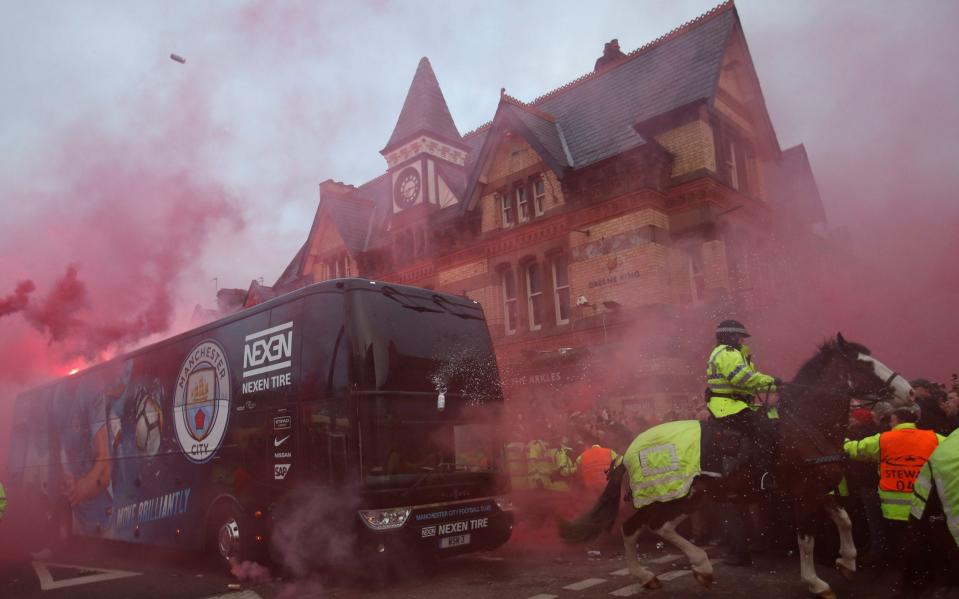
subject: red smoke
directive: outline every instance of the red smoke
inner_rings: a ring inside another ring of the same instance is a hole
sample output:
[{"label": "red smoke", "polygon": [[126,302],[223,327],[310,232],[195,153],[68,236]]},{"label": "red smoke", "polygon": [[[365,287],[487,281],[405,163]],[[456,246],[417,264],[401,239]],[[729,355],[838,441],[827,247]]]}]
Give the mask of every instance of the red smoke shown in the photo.
[{"label": "red smoke", "polygon": [[[208,99],[189,81],[166,87],[155,81],[158,92],[125,97],[133,116],[110,118],[88,113],[47,140],[45,161],[15,183],[5,183],[0,191],[5,199],[4,235],[0,237],[0,289],[15,289],[0,300],[0,462],[5,465],[6,438],[14,396],[25,388],[119,353],[158,336],[169,336],[177,319],[184,321],[190,316],[179,295],[184,276],[196,279],[203,252],[214,237],[236,232],[243,224],[238,200],[220,183],[206,153],[225,141],[221,132],[206,119]],[[191,107],[181,111],[179,101]]]},{"label": "red smoke", "polygon": [[35,290],[35,284],[31,281],[27,280],[19,282],[16,286],[14,293],[4,298],[0,299],[0,317],[23,310],[26,306],[29,300],[29,294]]}]

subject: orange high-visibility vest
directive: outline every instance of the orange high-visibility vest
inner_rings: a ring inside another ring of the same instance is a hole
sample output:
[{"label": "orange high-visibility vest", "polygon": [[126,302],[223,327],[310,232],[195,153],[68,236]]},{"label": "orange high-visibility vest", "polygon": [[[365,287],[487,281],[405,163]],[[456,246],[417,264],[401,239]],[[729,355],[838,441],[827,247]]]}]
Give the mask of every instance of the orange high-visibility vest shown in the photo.
[{"label": "orange high-visibility vest", "polygon": [[938,437],[934,431],[908,428],[889,431],[880,435],[880,489],[886,491],[912,493],[914,483],[922,467],[939,444]]},{"label": "orange high-visibility vest", "polygon": [[606,473],[614,457],[614,452],[608,448],[597,446],[593,446],[582,453],[579,460],[579,468],[584,486],[589,489],[596,489],[600,490],[604,489],[607,483]]}]

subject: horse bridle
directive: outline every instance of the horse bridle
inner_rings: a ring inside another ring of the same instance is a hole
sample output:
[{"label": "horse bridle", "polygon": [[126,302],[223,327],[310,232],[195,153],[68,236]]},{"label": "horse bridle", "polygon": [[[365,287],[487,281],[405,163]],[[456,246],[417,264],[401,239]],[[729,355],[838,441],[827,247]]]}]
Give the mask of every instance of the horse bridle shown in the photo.
[{"label": "horse bridle", "polygon": [[[808,427],[798,419],[788,414],[788,411],[782,414],[790,419],[792,423],[811,439],[817,450],[821,451],[824,455],[817,457],[803,459],[802,463],[812,465],[821,465],[844,462],[847,458],[845,452],[834,454],[826,454],[818,442],[821,438],[817,431]],[[892,383],[896,378],[902,376],[894,370],[884,382],[884,390],[894,390]],[[864,394],[854,389],[850,389],[847,395],[848,399]],[[881,400],[879,398],[863,400],[863,404],[873,406]],[[783,382],[779,386],[794,386],[812,388],[814,387],[810,385],[802,385]],[[769,392],[767,390],[766,401],[768,410],[768,396]]]}]

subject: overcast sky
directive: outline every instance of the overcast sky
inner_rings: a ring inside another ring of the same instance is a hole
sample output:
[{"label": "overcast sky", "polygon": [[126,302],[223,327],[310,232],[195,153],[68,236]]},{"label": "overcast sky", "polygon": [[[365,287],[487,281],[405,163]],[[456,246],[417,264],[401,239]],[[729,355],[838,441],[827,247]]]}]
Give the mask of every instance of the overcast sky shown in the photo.
[{"label": "overcast sky", "polygon": [[[101,191],[97,182],[114,168],[130,175],[110,192],[130,205],[164,200],[150,184],[182,178],[225,197],[238,214],[194,232],[200,243],[175,278],[174,299],[179,321],[198,303],[213,304],[214,276],[221,286],[246,287],[254,277],[273,282],[305,238],[318,201],[318,183],[329,177],[358,185],[386,170],[380,151],[392,130],[420,56],[429,57],[461,134],[491,119],[501,88],[526,101],[590,71],[605,42],[616,37],[627,52],[713,8],[715,0],[487,2],[402,1],[328,2],[307,0],[283,2],[45,2],[4,2],[0,44],[0,254],[0,297],[23,278],[34,278],[41,293],[77,252],[81,277],[113,268],[105,253],[85,255],[76,243],[53,250],[58,238],[42,221],[79,222],[104,245],[123,251],[108,210],[89,213]],[[864,199],[881,206],[905,194],[939,198],[957,182],[957,41],[952,29],[959,16],[957,2],[864,2],[743,0],[736,4],[782,148],[805,142],[833,221],[854,226]],[[151,245],[165,244],[164,224],[136,221]],[[171,51],[185,57],[186,65],[169,60]]]}]

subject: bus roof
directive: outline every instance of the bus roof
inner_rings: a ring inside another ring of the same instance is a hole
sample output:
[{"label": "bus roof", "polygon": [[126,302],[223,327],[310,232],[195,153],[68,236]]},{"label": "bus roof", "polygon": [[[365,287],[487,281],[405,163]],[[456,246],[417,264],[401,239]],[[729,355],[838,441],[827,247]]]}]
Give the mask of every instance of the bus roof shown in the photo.
[{"label": "bus roof", "polygon": [[286,293],[259,304],[151,344],[114,357],[109,360],[92,365],[72,375],[57,378],[26,390],[17,395],[17,400],[63,381],[97,370],[110,363],[139,355],[178,341],[198,333],[209,331],[257,313],[268,310],[293,300],[318,293],[343,292],[374,289],[388,287],[405,293],[416,294],[427,293],[431,296],[440,296],[446,301],[459,306],[482,310],[478,301],[438,291],[385,281],[378,281],[360,278],[344,278],[323,281]]}]

